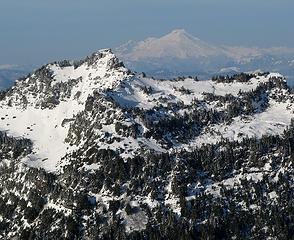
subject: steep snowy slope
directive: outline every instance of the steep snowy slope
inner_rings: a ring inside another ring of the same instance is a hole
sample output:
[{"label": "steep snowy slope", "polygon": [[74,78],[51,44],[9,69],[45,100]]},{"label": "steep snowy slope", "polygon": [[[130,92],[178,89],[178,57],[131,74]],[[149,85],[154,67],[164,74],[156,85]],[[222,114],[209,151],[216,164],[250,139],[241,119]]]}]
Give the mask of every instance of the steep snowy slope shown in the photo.
[{"label": "steep snowy slope", "polygon": [[118,85],[124,79],[130,77],[128,71],[109,50],[101,50],[83,61],[74,65],[68,62],[48,64],[27,77],[16,82],[15,86],[8,90],[0,103],[1,108],[0,112],[1,118],[1,123],[0,127],[1,131],[5,131],[11,136],[27,138],[33,140],[33,153],[27,156],[23,161],[30,165],[44,168],[50,171],[54,171],[58,163],[65,154],[73,148],[65,142],[69,126],[68,122],[85,107],[85,103],[89,95],[93,94],[93,91],[102,91],[108,88],[112,88]]},{"label": "steep snowy slope", "polygon": [[[150,78],[142,74],[135,74],[128,70],[109,49],[101,50],[78,62],[65,61],[46,65],[28,76],[16,82],[15,86],[0,94],[0,238],[6,239],[175,239],[199,237],[206,239],[220,238],[229,239],[239,237],[257,239],[263,236],[288,238],[292,228],[286,225],[288,214],[294,214],[291,201],[293,172],[292,161],[294,154],[294,126],[291,120],[294,116],[294,96],[282,75],[274,73],[237,74],[233,76],[218,76],[208,81],[200,81],[196,78],[178,78],[167,80]],[[279,209],[285,209],[281,218]],[[249,221],[253,215],[257,221]],[[279,218],[279,223],[272,219]]]}]

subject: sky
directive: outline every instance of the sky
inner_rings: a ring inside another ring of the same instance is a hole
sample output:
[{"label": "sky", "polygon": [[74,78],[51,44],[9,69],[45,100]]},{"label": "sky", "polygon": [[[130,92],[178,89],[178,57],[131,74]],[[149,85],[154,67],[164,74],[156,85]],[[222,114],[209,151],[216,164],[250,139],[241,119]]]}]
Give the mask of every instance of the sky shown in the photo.
[{"label": "sky", "polygon": [[279,46],[294,47],[294,0],[288,0],[147,0],[56,0],[0,0],[0,64],[41,64],[56,60],[69,59],[78,59],[98,49],[118,46],[129,40],[142,40],[151,36],[158,37],[166,34],[174,29],[182,28],[191,34],[210,43],[224,45],[266,47]]}]

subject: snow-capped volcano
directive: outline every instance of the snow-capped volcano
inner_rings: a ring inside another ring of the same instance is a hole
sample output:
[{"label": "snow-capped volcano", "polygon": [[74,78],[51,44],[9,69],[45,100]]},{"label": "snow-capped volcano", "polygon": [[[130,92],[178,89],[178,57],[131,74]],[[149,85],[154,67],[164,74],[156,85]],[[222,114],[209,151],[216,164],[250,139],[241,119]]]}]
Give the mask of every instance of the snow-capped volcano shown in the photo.
[{"label": "snow-capped volcano", "polygon": [[115,49],[115,53],[130,67],[136,70],[147,72],[152,75],[167,76],[181,74],[201,74],[205,77],[217,74],[223,69],[237,68],[241,71],[254,71],[261,68],[264,71],[280,71],[287,75],[294,75],[294,71],[290,63],[294,56],[294,49],[282,47],[265,48],[228,46],[217,46],[206,42],[198,38],[193,36],[182,29],[177,29],[164,36],[158,38],[152,37],[142,41],[130,41]]},{"label": "snow-capped volcano", "polygon": [[183,29],[177,29],[166,35],[160,38],[149,38],[145,40],[136,43],[130,42],[115,50],[119,56],[122,55],[123,57],[133,61],[138,61],[143,59],[154,58],[165,58],[167,57],[183,59],[192,58],[202,58],[220,55],[224,53],[223,49],[213,46],[189,34]]}]

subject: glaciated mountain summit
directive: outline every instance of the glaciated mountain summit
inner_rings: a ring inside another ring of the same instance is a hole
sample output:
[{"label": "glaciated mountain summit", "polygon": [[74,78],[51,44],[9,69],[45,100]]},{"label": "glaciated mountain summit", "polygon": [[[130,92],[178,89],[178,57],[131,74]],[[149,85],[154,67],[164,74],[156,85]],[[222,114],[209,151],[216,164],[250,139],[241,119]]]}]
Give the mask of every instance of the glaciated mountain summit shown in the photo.
[{"label": "glaciated mountain summit", "polygon": [[151,75],[161,77],[182,75],[189,74],[200,74],[204,77],[209,77],[216,74],[223,73],[228,73],[254,71],[261,68],[264,71],[274,70],[293,77],[294,75],[293,65],[294,55],[294,49],[282,47],[261,48],[253,47],[231,46],[220,46],[206,42],[188,33],[183,29],[177,29],[161,37],[153,37],[140,41],[130,41],[122,45],[115,49],[115,53],[124,61],[127,66],[138,71],[143,71]]},{"label": "glaciated mountain summit", "polygon": [[0,95],[0,172],[0,235],[2,239],[193,239],[215,239],[278,237],[286,240],[293,232],[293,226],[288,223],[294,213],[292,208],[293,150],[293,136],[294,96],[288,87],[283,76],[276,73],[239,74],[229,77],[218,76],[209,81],[200,81],[195,77],[161,80],[147,77],[143,74],[136,74],[127,69],[108,48],[97,52],[78,62],[65,61],[48,64],[23,79],[18,80],[14,86]]},{"label": "glaciated mountain summit", "polygon": [[177,29],[166,35],[160,38],[149,38],[143,41],[134,44],[133,48],[126,48],[127,46],[132,44],[132,41],[126,44],[117,49],[119,54],[125,54],[125,57],[135,61],[142,59],[155,58],[174,57],[176,56],[181,59],[192,58],[202,58],[211,56],[215,56],[219,55],[224,54],[224,50],[213,46],[193,36],[188,33],[183,29]]}]

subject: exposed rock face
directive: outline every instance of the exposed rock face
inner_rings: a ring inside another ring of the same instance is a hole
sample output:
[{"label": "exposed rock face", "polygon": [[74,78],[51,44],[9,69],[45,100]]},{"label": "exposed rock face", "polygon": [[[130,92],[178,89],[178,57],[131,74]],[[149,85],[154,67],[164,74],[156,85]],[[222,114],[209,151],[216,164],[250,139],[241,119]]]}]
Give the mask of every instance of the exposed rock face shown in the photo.
[{"label": "exposed rock face", "polygon": [[79,62],[65,62],[48,64],[27,77],[18,81],[13,87],[1,95],[0,108],[0,235],[2,239],[232,239],[250,239],[270,238],[289,239],[293,234],[293,187],[294,126],[292,122],[294,106],[294,97],[281,75],[265,73],[255,74],[241,74],[230,77],[216,77],[210,81],[200,81],[196,78],[180,78],[169,80],[158,80],[131,73],[108,49],[99,51]]}]

